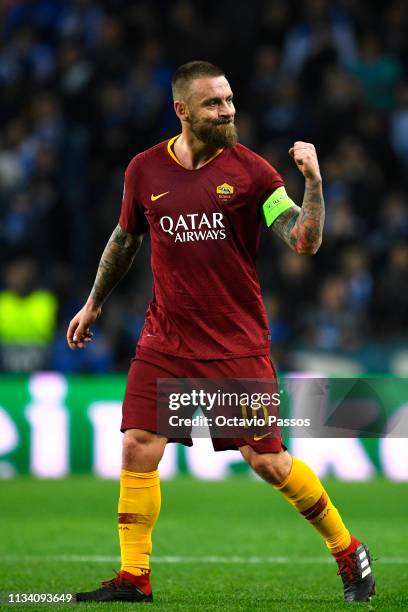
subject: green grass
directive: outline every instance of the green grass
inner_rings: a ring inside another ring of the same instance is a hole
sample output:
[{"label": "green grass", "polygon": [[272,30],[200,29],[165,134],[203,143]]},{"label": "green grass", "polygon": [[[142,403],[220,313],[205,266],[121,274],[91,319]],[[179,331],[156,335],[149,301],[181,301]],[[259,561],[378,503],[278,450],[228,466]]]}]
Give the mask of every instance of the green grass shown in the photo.
[{"label": "green grass", "polygon": [[[162,513],[155,530],[152,580],[155,600],[149,609],[197,611],[314,611],[351,610],[342,600],[341,581],[320,537],[277,493],[264,483],[237,476],[227,481],[211,483],[195,481],[187,477],[163,483]],[[116,561],[76,561],[68,556],[117,556],[118,552],[115,516],[118,487],[117,483],[100,481],[87,477],[73,477],[63,481],[37,481],[23,477],[0,483],[0,592],[70,592],[95,588],[100,581],[112,577]],[[353,604],[353,610],[408,610],[408,485],[376,480],[368,484],[327,482],[328,490],[351,530],[369,544],[374,557],[379,557],[375,567],[378,594],[371,604]],[[134,604],[80,604],[82,610],[130,610],[136,608]],[[40,606],[2,605],[1,610],[69,610],[66,605]],[[202,560],[207,556],[249,558],[248,563]],[[258,563],[259,557],[285,557],[279,562]],[[165,556],[191,557],[176,563],[166,562]],[[64,554],[65,560],[54,560]]]}]

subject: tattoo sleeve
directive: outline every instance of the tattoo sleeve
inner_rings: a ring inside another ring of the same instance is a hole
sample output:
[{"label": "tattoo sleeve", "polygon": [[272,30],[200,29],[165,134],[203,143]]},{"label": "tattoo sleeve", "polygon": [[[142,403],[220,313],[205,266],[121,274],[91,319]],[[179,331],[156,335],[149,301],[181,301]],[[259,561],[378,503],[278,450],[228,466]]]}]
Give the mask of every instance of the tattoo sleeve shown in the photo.
[{"label": "tattoo sleeve", "polygon": [[113,232],[105,248],[100,260],[95,281],[90,296],[98,305],[102,305],[112,290],[130,268],[134,258],[142,243],[143,237],[130,234],[125,231],[118,225]]},{"label": "tattoo sleeve", "polygon": [[322,240],[323,227],[325,214],[322,187],[321,182],[310,182],[306,181],[303,203],[301,208],[294,206],[287,210],[278,217],[271,226],[274,232],[281,238],[295,251],[301,254],[315,254],[319,248]]}]

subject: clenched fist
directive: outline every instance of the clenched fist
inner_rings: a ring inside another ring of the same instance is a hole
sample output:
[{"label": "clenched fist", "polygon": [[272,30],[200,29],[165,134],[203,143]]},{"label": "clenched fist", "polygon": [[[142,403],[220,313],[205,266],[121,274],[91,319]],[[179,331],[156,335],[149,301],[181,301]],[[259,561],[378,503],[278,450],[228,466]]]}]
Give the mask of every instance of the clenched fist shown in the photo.
[{"label": "clenched fist", "polygon": [[295,141],[294,146],[289,149],[289,154],[294,160],[300,172],[304,175],[305,179],[316,181],[321,181],[321,177],[319,165],[315,148],[313,144],[300,141]]}]

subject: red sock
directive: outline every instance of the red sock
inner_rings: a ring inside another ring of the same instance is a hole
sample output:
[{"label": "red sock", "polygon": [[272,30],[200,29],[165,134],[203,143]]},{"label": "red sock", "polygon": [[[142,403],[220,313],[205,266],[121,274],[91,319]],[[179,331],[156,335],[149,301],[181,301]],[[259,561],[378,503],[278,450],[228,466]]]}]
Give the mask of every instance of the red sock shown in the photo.
[{"label": "red sock", "polygon": [[353,536],[351,536],[351,542],[349,546],[344,550],[337,553],[332,556],[334,556],[336,560],[341,558],[342,557],[354,552],[361,543],[360,541]]},{"label": "red sock", "polygon": [[151,595],[150,574],[150,569],[142,575],[136,576],[128,572],[124,571],[120,571],[120,576],[127,581],[132,583],[147,595]]}]

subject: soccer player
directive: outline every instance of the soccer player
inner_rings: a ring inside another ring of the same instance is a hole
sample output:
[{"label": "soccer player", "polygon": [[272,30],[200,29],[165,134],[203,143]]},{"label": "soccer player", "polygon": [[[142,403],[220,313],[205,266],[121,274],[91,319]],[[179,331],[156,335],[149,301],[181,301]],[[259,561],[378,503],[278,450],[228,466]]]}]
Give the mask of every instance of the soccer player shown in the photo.
[{"label": "soccer player", "polygon": [[[300,208],[287,196],[281,175],[261,157],[239,143],[234,122],[235,112],[231,88],[222,70],[207,62],[196,61],[179,66],[172,80],[175,112],[181,123],[181,134],[136,155],[126,170],[123,200],[119,221],[102,255],[93,288],[85,305],[70,322],[66,338],[71,349],[84,348],[92,338],[91,326],[100,315],[103,304],[114,287],[129,269],[146,232],[150,232],[154,289],[134,358],[131,363],[123,406],[123,461],[120,479],[118,522],[122,564],[118,575],[93,591],[76,594],[77,601],[152,601],[149,558],[152,547],[151,535],[160,510],[160,487],[158,466],[169,438],[157,434],[156,403],[156,382],[158,378],[242,378],[273,379],[277,376],[269,357],[269,331],[255,267],[262,214],[268,226],[296,252],[302,255],[314,255],[321,244],[324,219],[322,183],[315,147],[306,142],[295,142],[288,152],[306,180],[303,202]],[[305,463],[289,454],[279,437],[255,436],[233,439],[213,439],[214,450],[238,449],[251,468],[284,497],[320,534],[337,563],[344,587],[345,601],[367,601],[375,593],[369,549],[349,532],[319,479]]]}]

